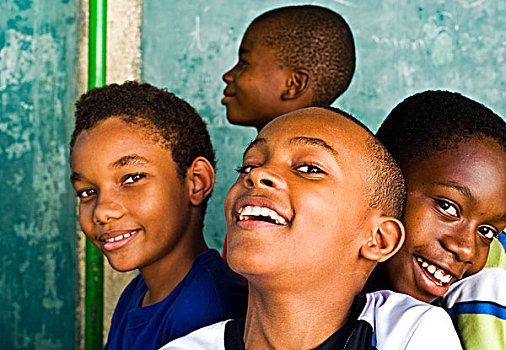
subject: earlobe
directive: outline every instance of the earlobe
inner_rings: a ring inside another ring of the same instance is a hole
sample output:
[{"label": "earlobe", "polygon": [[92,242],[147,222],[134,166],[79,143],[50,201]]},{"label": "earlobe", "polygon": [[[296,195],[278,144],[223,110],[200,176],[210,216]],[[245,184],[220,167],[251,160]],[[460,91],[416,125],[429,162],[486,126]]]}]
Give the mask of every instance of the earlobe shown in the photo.
[{"label": "earlobe", "polygon": [[308,91],[311,79],[311,75],[309,71],[305,69],[294,69],[289,75],[286,83],[286,87],[281,96],[282,100],[286,100],[295,99],[301,96]]},{"label": "earlobe", "polygon": [[397,253],[404,243],[405,235],[405,230],[403,224],[398,220],[392,217],[381,216],[379,224],[376,227],[375,231],[367,242],[361,247],[360,252],[363,257],[369,260],[380,262],[384,262]]},{"label": "earlobe", "polygon": [[213,167],[207,159],[203,157],[196,157],[187,172],[187,178],[189,182],[189,188],[190,202],[195,206],[199,206],[211,193],[214,187],[215,179],[215,172]]}]

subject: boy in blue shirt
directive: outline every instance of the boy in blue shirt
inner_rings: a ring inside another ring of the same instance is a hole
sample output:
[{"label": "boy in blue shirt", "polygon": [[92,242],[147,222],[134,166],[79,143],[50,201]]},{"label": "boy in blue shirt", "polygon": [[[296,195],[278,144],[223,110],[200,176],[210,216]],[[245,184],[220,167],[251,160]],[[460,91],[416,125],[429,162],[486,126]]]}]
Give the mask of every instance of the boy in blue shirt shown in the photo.
[{"label": "boy in blue shirt", "polygon": [[305,107],[320,105],[329,105],[349,87],[355,68],[355,50],[352,32],[345,20],[339,14],[325,7],[311,5],[279,7],[264,13],[254,19],[247,29],[240,45],[238,63],[222,76],[227,85],[224,91],[224,97],[221,102],[226,106],[227,118],[232,124],[255,127],[258,131],[271,120],[283,114]]},{"label": "boy in blue shirt", "polygon": [[112,319],[106,349],[155,349],[168,341],[205,325],[245,313],[246,290],[244,285],[222,260],[217,251],[208,249],[203,236],[203,221],[207,202],[214,185],[215,155],[205,123],[191,106],[171,93],[146,84],[127,82],[122,85],[114,84],[87,92],[76,102],[76,122],[70,145],[71,181],[79,199],[79,215],[81,228],[89,240],[104,253],[112,267],[120,272],[139,269],[140,273],[126,288],[119,300]]}]

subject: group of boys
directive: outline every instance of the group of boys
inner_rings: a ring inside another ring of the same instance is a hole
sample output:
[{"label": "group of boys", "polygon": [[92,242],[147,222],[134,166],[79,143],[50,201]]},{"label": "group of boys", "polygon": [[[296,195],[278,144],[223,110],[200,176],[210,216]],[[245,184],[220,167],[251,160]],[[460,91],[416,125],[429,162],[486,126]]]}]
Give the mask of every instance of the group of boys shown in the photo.
[{"label": "group of boys", "polygon": [[342,17],[328,9],[316,6],[290,6],[269,11],[256,18],[247,29],[239,50],[239,62],[223,76],[226,86],[223,100],[230,123],[256,127],[259,133],[246,149],[237,179],[228,192],[224,204],[227,227],[226,263],[215,250],[208,249],[202,234],[207,200],[213,190],[215,157],[205,123],[191,106],[167,91],[133,81],[92,90],[80,97],[76,105],[76,125],[71,142],[71,180],[79,199],[80,224],[85,234],[118,272],[139,269],[140,273],[125,289],[114,312],[106,349],[317,349],[461,349],[461,344],[447,311],[429,304],[439,297],[459,299],[466,277],[478,273],[486,263],[490,246],[506,225],[506,123],[488,108],[457,93],[430,90],[411,96],[394,108],[375,135],[354,117],[329,105],[348,87],[356,65],[352,32]]}]

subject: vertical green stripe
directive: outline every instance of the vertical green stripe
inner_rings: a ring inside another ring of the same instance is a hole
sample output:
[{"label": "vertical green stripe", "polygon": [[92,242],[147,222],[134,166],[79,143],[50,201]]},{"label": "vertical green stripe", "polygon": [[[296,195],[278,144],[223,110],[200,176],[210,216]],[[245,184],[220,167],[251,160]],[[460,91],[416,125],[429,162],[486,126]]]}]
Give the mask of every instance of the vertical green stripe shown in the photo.
[{"label": "vertical green stripe", "polygon": [[[103,254],[88,241],[86,241],[85,278],[85,350],[98,350],[103,348],[103,302],[104,298],[103,283]],[[88,89],[105,85],[106,79],[106,36],[107,14],[107,0],[89,0],[89,42],[88,65]]]}]

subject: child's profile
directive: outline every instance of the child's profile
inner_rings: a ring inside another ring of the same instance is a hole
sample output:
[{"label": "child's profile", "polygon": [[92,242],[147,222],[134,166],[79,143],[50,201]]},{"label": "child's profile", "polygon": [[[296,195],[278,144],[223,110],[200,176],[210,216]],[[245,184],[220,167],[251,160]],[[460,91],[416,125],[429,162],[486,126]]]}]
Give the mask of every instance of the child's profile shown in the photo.
[{"label": "child's profile", "polygon": [[254,19],[247,29],[240,46],[238,63],[223,75],[226,86],[222,103],[226,106],[227,118],[232,124],[255,127],[259,130],[275,117],[305,107],[320,105],[329,105],[349,87],[355,68],[355,48],[351,30],[343,17],[328,8],[310,5],[277,8],[264,13]]}]

